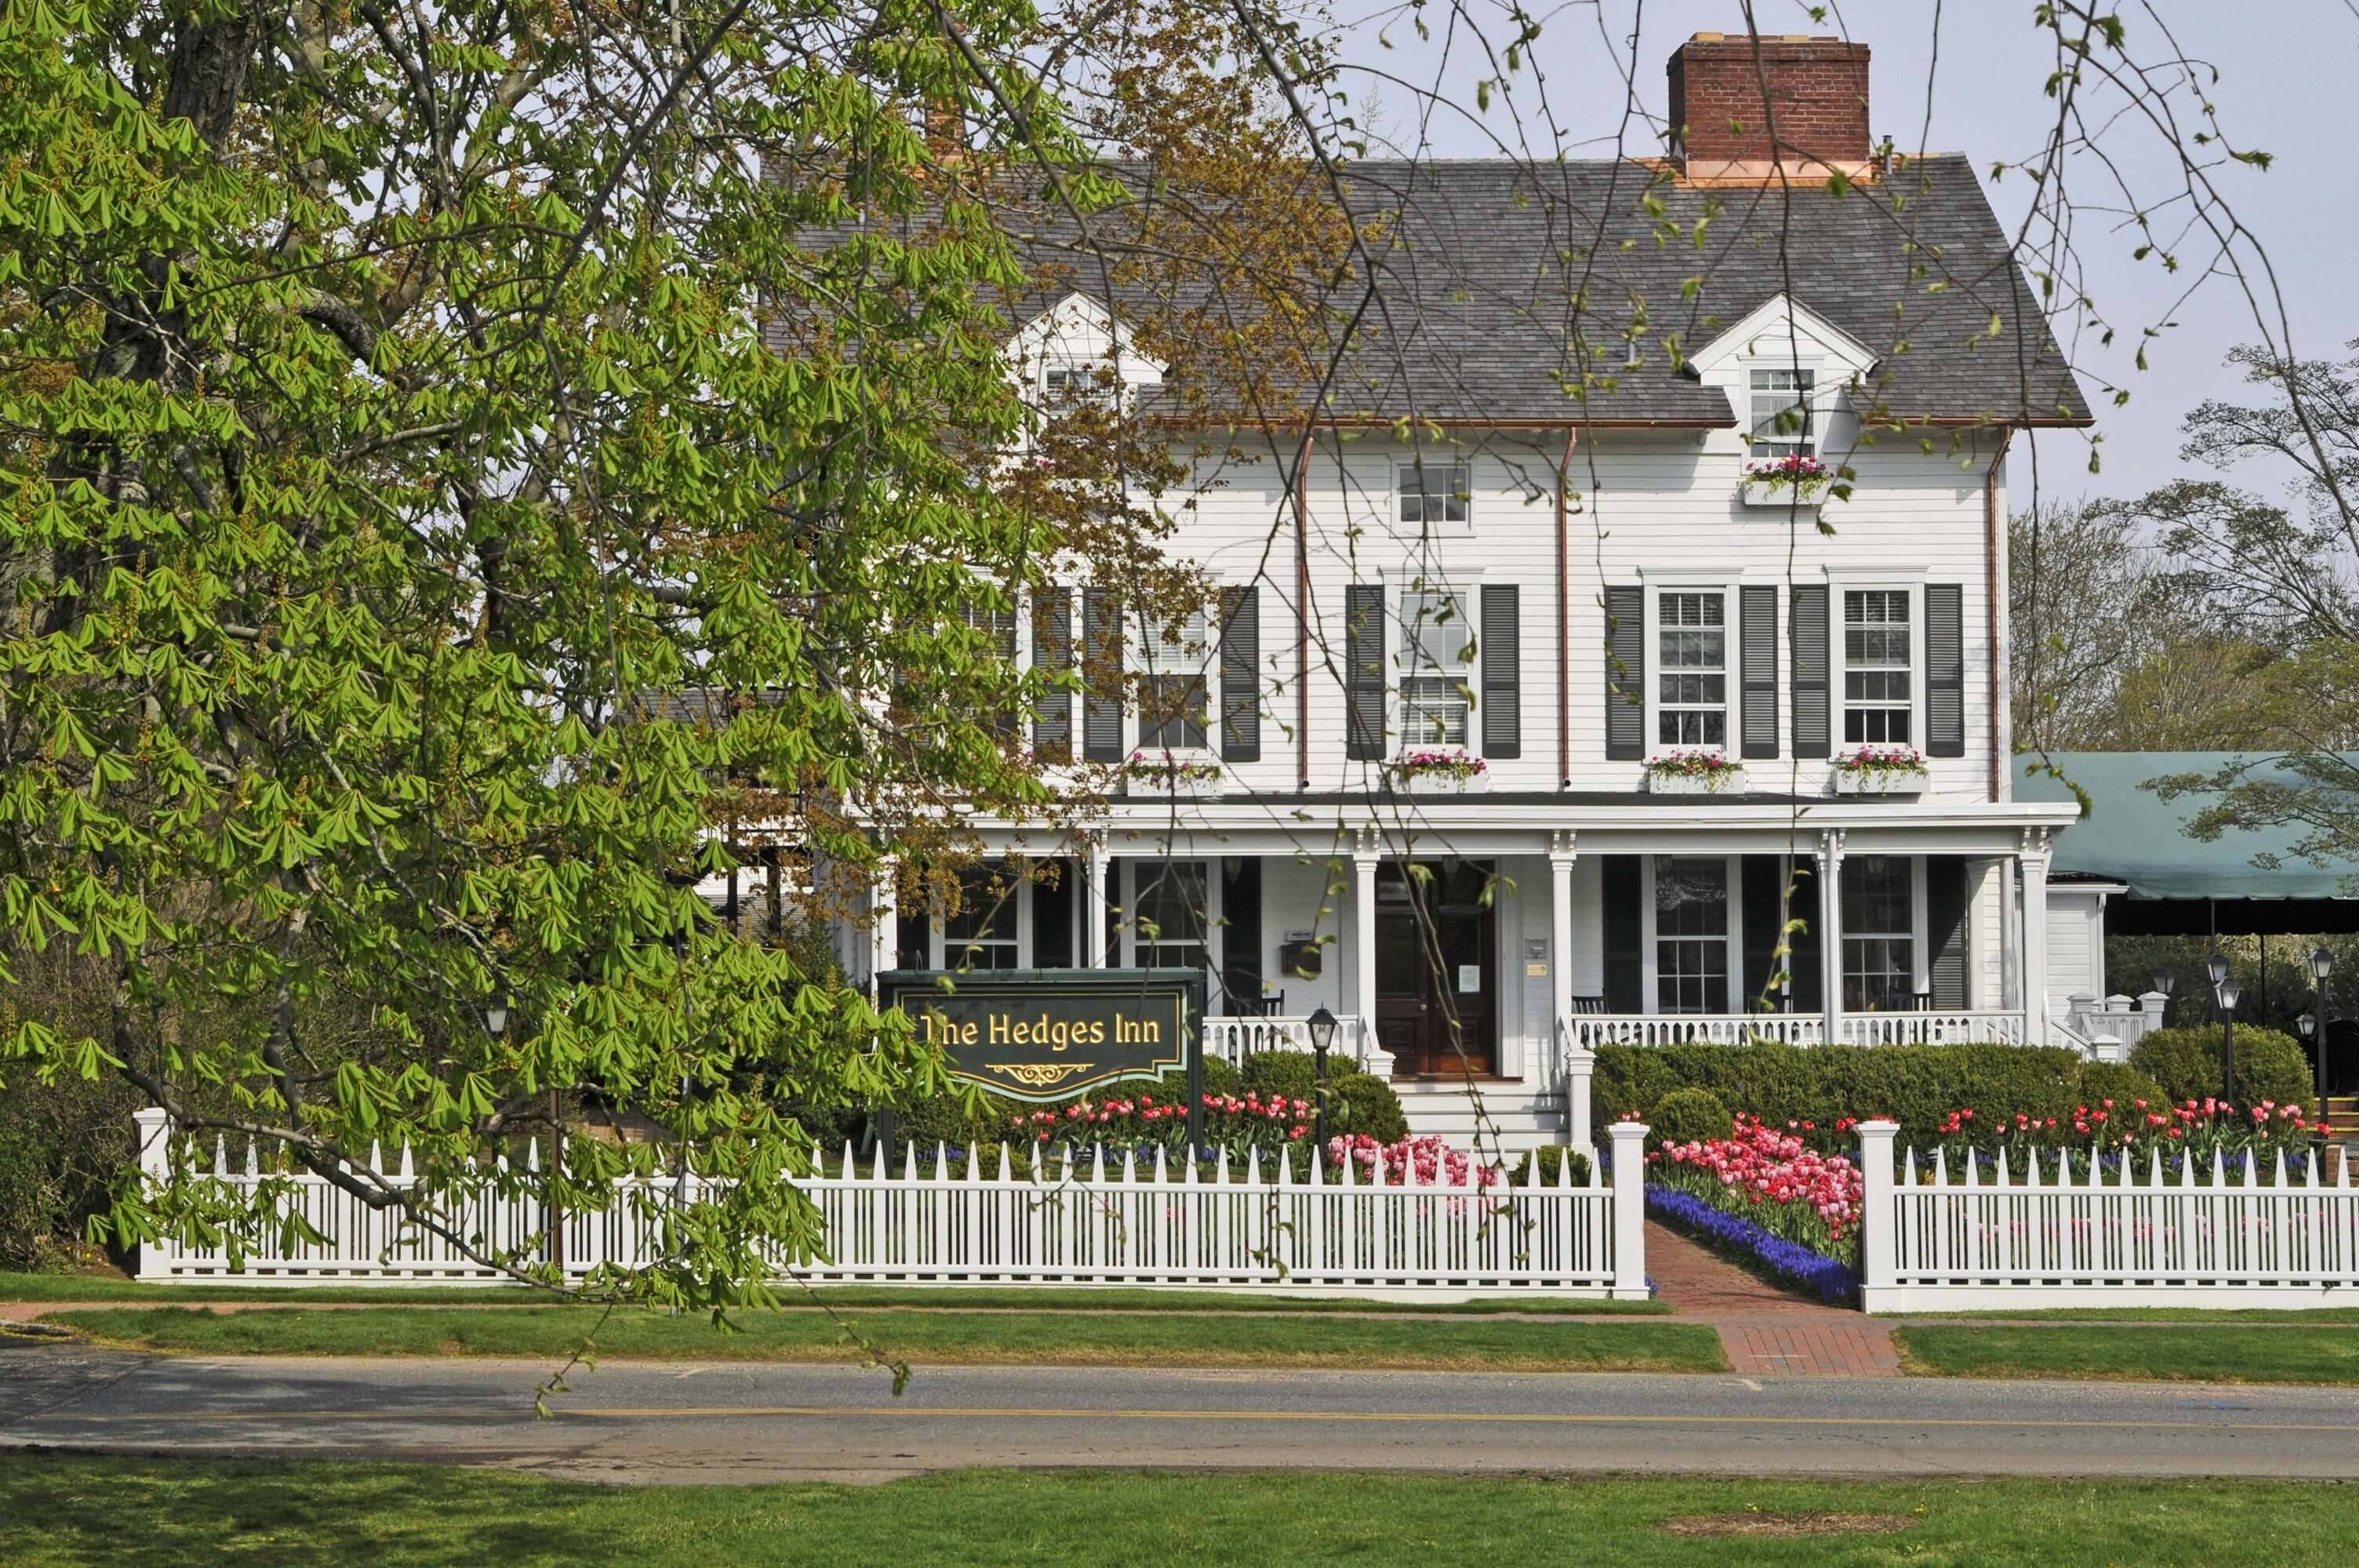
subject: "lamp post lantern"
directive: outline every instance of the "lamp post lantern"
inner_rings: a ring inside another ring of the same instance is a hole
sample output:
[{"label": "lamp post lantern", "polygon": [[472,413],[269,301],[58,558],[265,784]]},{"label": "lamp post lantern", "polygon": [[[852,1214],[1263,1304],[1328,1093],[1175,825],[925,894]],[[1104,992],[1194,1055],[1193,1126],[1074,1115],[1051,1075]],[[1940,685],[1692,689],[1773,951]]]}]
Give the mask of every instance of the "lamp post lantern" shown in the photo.
[{"label": "lamp post lantern", "polygon": [[2331,1015],[2325,989],[2333,967],[2334,954],[2322,945],[2311,949],[2306,960],[2317,989],[2316,1016],[2306,1013],[2303,1033],[2306,1038],[2315,1037],[2316,1090],[2322,1102],[2330,1088],[2327,1057],[2327,1022]]},{"label": "lamp post lantern", "polygon": [[1322,1005],[1310,1015],[1306,1023],[1316,1067],[1315,1109],[1315,1149],[1322,1152],[1327,1146],[1327,1106],[1329,1095],[1327,1059],[1339,1022],[1329,1009]]},{"label": "lamp post lantern", "polygon": [[2241,999],[2241,984],[2234,979],[2222,979],[2215,991],[2215,999],[2223,1024],[2223,1098],[2233,1110],[2235,1104],[2235,1087],[2233,1030],[2234,1014]]}]

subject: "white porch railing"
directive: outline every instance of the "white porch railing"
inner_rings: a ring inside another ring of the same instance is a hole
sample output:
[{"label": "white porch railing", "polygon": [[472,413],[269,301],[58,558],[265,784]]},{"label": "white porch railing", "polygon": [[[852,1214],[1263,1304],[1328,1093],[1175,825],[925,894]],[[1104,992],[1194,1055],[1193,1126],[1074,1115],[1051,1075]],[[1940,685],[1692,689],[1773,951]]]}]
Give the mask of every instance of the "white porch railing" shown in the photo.
[{"label": "white porch railing", "polygon": [[[1250,1056],[1273,1049],[1310,1054],[1311,1047],[1308,1017],[1245,1016],[1204,1018],[1204,1054],[1208,1059],[1219,1059],[1241,1067]],[[1391,1054],[1376,1048],[1372,1033],[1356,1015],[1339,1018],[1331,1048],[1342,1057],[1377,1076],[1389,1076],[1393,1066]]]},{"label": "white porch railing", "polygon": [[[1559,1022],[1561,1036],[1587,1049],[1604,1044],[1656,1045],[1691,1044],[1737,1044],[1767,1042],[1810,1046],[1826,1044],[1825,1021],[1822,1014],[1566,1014]],[[1847,1044],[1954,1044],[1975,1043],[2025,1044],[2028,1036],[2023,1014],[2012,1011],[1839,1013],[1836,1040]]]},{"label": "white porch railing", "polygon": [[[824,1218],[825,1256],[779,1260],[778,1277],[806,1281],[940,1285],[1161,1285],[1298,1292],[1548,1292],[1645,1299],[1641,1124],[1618,1124],[1611,1130],[1620,1185],[1605,1186],[1593,1164],[1585,1184],[1541,1181],[1537,1161],[1526,1181],[1482,1186],[1471,1166],[1465,1182],[1375,1185],[1356,1168],[1296,1180],[1282,1161],[1220,1159],[1209,1173],[1188,1163],[1175,1175],[1159,1152],[1148,1162],[1045,1157],[1018,1178],[1005,1148],[955,1161],[939,1148],[927,1159],[907,1150],[897,1173],[880,1157],[862,1172],[847,1149],[841,1173],[800,1182]],[[502,1276],[439,1238],[403,1226],[320,1177],[287,1176],[287,1201],[328,1239],[321,1243],[270,1240],[234,1272],[226,1248],[189,1249],[169,1241],[141,1248],[139,1278],[296,1285],[337,1282],[498,1282]],[[711,1195],[722,1184],[693,1174],[625,1181],[607,1212],[567,1215],[562,1226],[566,1273],[578,1277],[604,1263],[638,1267],[656,1257],[668,1209]],[[457,1227],[483,1250],[532,1247],[546,1220],[538,1197],[487,1190],[461,1205]],[[164,1112],[139,1112],[143,1170],[153,1180],[166,1174]],[[251,1153],[237,1171],[216,1144],[212,1175],[235,1193],[262,1182]]]},{"label": "white porch railing", "polygon": [[1864,1194],[1862,1230],[1864,1309],[1872,1313],[2024,1309],[2075,1305],[2278,1307],[2359,1304],[2359,1197],[2339,1159],[2332,1184],[2321,1182],[2316,1155],[2295,1180],[2280,1156],[2265,1174],[2248,1159],[2234,1175],[2219,1160],[2200,1174],[2190,1161],[2174,1178],[2166,1175],[2157,1152],[2143,1173],[2116,1171],[2075,1180],[2059,1154],[2012,1173],[2002,1160],[1995,1175],[1952,1175],[1938,1152],[1928,1167],[1912,1152],[1895,1167],[1895,1123],[1872,1121],[1859,1127]]}]

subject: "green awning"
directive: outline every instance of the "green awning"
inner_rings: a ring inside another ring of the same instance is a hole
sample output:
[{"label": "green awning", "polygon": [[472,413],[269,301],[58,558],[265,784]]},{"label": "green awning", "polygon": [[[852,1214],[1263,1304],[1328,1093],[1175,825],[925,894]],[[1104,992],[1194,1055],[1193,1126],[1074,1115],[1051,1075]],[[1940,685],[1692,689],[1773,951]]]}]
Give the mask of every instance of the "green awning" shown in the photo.
[{"label": "green awning", "polygon": [[[2359,866],[2340,863],[2320,866],[2290,851],[2302,830],[2299,825],[2226,832],[2208,843],[2187,836],[2184,824],[2217,798],[2212,792],[2190,792],[2167,802],[2147,783],[2171,774],[2210,774],[2252,753],[2197,752],[2053,752],[2053,762],[2092,797],[2092,813],[2058,836],[2050,874],[2103,877],[2128,884],[2133,898],[2187,900],[2266,900],[2350,898]],[[2027,801],[2071,801],[2072,793],[2061,779],[2025,772],[2038,758],[2017,757],[2015,797]],[[2251,777],[2282,776],[2285,771],[2265,762],[2253,768]],[[2275,857],[2275,866],[2255,864]]]}]

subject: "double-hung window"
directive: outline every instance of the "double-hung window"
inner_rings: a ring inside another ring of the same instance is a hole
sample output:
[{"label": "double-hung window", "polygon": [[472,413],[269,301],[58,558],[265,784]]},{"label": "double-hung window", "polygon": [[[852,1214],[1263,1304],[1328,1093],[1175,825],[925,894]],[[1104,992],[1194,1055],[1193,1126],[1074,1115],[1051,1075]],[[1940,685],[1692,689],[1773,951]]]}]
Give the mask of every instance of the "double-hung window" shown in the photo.
[{"label": "double-hung window", "polygon": [[943,967],[950,969],[976,971],[1012,970],[1020,968],[1018,903],[1023,882],[1002,868],[975,868],[960,876],[956,907],[943,921]]},{"label": "double-hung window", "polygon": [[1134,948],[1135,963],[1143,968],[1211,968],[1209,890],[1205,861],[1143,859],[1132,863],[1136,899]]},{"label": "double-hung window", "polygon": [[1440,524],[1464,524],[1470,519],[1471,475],[1468,464],[1446,462],[1405,463],[1397,470],[1399,523],[1417,527]]},{"label": "double-hung window", "polygon": [[1713,591],[1677,591],[1661,593],[1658,601],[1658,742],[1664,747],[1724,748],[1727,743],[1727,643],[1723,594]]},{"label": "double-hung window", "polygon": [[1843,734],[1846,744],[1911,743],[1914,677],[1912,656],[1911,595],[1907,589],[1847,590],[1843,595]]},{"label": "double-hung window", "polygon": [[1466,611],[1466,593],[1410,589],[1402,595],[1400,610],[1404,650],[1400,739],[1404,751],[1469,747],[1475,645]]},{"label": "double-hung window", "polygon": [[1908,856],[1855,855],[1845,858],[1842,867],[1844,1007],[1855,1011],[1905,1011],[1911,1003],[1914,989],[1914,958],[1912,863]]},{"label": "double-hung window", "polygon": [[1151,619],[1144,625],[1136,655],[1139,672],[1139,748],[1147,752],[1201,751],[1208,746],[1209,687],[1206,664],[1212,654],[1208,615],[1201,608],[1177,619]]},{"label": "double-hung window", "polygon": [[1112,407],[1115,403],[1120,386],[1110,364],[1100,361],[1051,361],[1044,366],[1042,376],[1043,401],[1049,411],[1082,406]]},{"label": "double-hung window", "polygon": [[1729,1011],[1731,924],[1728,860],[1721,858],[1660,857],[1654,860],[1657,1011],[1664,1013],[1725,1013]]},{"label": "double-hung window", "polygon": [[1752,458],[1772,460],[1814,454],[1816,436],[1811,397],[1815,374],[1812,371],[1788,368],[1753,368],[1749,373],[1750,414],[1747,437]]}]

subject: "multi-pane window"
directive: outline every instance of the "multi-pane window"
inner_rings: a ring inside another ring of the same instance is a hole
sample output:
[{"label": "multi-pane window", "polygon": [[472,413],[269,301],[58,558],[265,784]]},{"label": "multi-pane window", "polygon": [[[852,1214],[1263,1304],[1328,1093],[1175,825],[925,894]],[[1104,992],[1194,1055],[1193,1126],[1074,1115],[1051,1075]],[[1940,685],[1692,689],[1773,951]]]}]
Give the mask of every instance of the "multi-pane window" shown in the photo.
[{"label": "multi-pane window", "polygon": [[1730,932],[1728,863],[1725,859],[1658,857],[1655,860],[1655,924],[1658,1011],[1667,1013],[1724,1013],[1729,1011]]},{"label": "multi-pane window", "polygon": [[1404,593],[1400,611],[1403,650],[1401,744],[1408,752],[1435,747],[1466,747],[1470,741],[1474,644],[1463,593],[1412,589]]},{"label": "multi-pane window", "polygon": [[1136,892],[1134,962],[1143,968],[1211,968],[1208,935],[1211,925],[1205,862],[1200,860],[1143,860],[1134,862],[1132,877]]},{"label": "multi-pane window", "polygon": [[1788,368],[1750,370],[1750,412],[1748,439],[1752,457],[1771,460],[1814,453],[1815,430],[1811,405],[1813,372]]},{"label": "multi-pane window", "polygon": [[1847,591],[1844,595],[1844,737],[1846,743],[1911,743],[1913,680],[1910,594],[1904,589]]},{"label": "multi-pane window", "polygon": [[1111,407],[1115,399],[1119,385],[1109,366],[1100,362],[1064,362],[1048,363],[1043,372],[1044,400],[1050,409],[1084,405]]},{"label": "multi-pane window", "polygon": [[946,968],[973,970],[1013,970],[1019,968],[1017,898],[1022,882],[1001,869],[976,869],[961,875],[957,908],[943,920],[943,964]]},{"label": "multi-pane window", "polygon": [[1206,665],[1212,653],[1208,614],[1200,609],[1176,618],[1150,619],[1142,626],[1135,658],[1138,668],[1139,747],[1148,752],[1200,750],[1208,745],[1209,684]]},{"label": "multi-pane window", "polygon": [[1727,737],[1726,678],[1727,667],[1723,595],[1706,592],[1669,592],[1658,599],[1658,741],[1663,746],[1725,747]]},{"label": "multi-pane window", "polygon": [[1914,992],[1914,948],[1911,860],[1906,856],[1856,855],[1844,859],[1842,870],[1844,1007],[1855,1011],[1906,1011],[1911,1004]]},{"label": "multi-pane window", "polygon": [[1414,525],[1468,522],[1470,510],[1471,475],[1466,463],[1426,463],[1405,464],[1397,469],[1400,523]]}]

